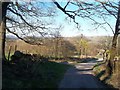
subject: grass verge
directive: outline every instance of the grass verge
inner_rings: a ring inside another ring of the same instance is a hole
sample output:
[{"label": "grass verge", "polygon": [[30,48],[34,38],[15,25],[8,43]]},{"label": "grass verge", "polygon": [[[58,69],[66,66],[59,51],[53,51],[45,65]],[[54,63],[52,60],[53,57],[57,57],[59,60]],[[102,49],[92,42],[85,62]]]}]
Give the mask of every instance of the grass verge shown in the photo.
[{"label": "grass verge", "polygon": [[118,69],[120,67],[120,63],[117,63],[117,65],[116,70],[117,68],[116,72],[114,72],[111,76],[107,76],[106,71],[105,73],[106,69],[105,63],[99,63],[95,65],[93,69],[94,75],[103,83],[105,84],[103,85],[107,85],[105,86],[113,90],[117,90],[120,89],[120,82],[119,84],[120,80],[120,73]]},{"label": "grass verge", "polygon": [[2,83],[3,90],[5,88],[57,88],[66,71],[70,66],[70,65],[61,64],[53,62],[47,61],[49,62],[35,62],[30,66],[28,65],[27,67],[27,63],[24,63],[24,66],[23,63],[24,62],[19,63],[15,63],[3,64]]}]

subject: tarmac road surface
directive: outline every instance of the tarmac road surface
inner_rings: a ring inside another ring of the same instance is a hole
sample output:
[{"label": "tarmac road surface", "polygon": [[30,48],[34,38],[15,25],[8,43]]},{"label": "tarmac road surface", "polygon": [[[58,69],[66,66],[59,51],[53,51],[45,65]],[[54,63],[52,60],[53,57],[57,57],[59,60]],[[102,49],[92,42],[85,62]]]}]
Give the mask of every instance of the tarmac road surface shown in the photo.
[{"label": "tarmac road surface", "polygon": [[82,89],[86,90],[92,88],[90,89],[94,88],[98,90],[98,89],[101,90],[101,89],[104,90],[102,89],[106,90],[107,88],[95,77],[92,73],[92,67],[97,63],[95,62],[89,62],[87,63],[79,63],[74,66],[76,67],[70,67],[72,68],[68,69],[64,76],[64,77],[59,86],[59,90],[61,88],[75,88],[80,90],[84,90]]}]

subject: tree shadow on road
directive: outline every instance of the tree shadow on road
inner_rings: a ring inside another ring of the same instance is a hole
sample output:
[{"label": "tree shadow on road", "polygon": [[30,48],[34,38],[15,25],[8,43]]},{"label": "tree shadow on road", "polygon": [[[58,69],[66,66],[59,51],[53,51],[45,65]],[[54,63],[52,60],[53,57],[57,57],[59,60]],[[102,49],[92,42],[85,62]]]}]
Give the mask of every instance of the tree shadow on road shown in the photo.
[{"label": "tree shadow on road", "polygon": [[78,69],[78,71],[90,71],[94,69],[92,69]]},{"label": "tree shadow on road", "polygon": [[97,60],[99,59],[95,58],[82,58],[80,61],[80,63],[87,63],[92,61],[97,62],[99,62]]},{"label": "tree shadow on road", "polygon": [[103,89],[101,90],[107,90],[105,86],[101,84],[101,83],[93,74],[89,74],[89,70],[91,72],[92,69],[91,68],[89,69],[79,69],[74,66],[70,68],[69,68],[60,84],[59,88],[61,89],[62,88],[74,88],[80,90],[87,90],[92,89],[99,90]]}]

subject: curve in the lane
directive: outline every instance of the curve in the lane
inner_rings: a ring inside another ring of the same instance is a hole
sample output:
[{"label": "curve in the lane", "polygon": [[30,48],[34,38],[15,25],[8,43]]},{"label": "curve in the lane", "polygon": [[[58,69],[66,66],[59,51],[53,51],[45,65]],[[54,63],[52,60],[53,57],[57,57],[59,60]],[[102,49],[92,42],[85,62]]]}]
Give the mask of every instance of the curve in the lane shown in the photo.
[{"label": "curve in the lane", "polygon": [[69,69],[68,70],[65,74],[65,75],[59,86],[59,88],[77,88],[81,89],[79,88],[84,89],[82,88],[86,89],[93,88],[99,89],[104,88],[106,87],[102,85],[101,82],[98,81],[92,73],[92,68],[94,64],[95,66],[95,63],[79,63],[81,64],[76,64],[75,67],[72,67]]}]

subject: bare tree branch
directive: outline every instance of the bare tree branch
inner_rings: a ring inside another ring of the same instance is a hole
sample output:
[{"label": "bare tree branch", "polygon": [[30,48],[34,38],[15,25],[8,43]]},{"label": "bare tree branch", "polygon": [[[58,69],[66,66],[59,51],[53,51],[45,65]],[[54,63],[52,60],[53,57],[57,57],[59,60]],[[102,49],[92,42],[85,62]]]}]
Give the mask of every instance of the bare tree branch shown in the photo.
[{"label": "bare tree branch", "polygon": [[61,10],[67,15],[71,18],[74,19],[74,16],[69,14],[69,13],[66,12],[64,8],[63,8],[54,0],[52,0],[57,7]]},{"label": "bare tree branch", "polygon": [[117,16],[115,15],[109,10],[107,8],[103,3],[101,3],[105,10],[112,15],[117,19]]},{"label": "bare tree branch", "polygon": [[20,23],[8,17],[5,18],[8,20],[16,23]]},{"label": "bare tree branch", "polygon": [[24,42],[28,43],[32,45],[43,45],[43,43],[41,42],[32,42],[25,39],[21,37],[16,33],[12,31],[7,28],[6,28],[8,32],[12,33],[13,34],[18,38],[24,41]]},{"label": "bare tree branch", "polygon": [[28,23],[22,16],[22,15],[18,13],[13,11],[12,9],[8,8],[8,10],[9,10],[13,13],[19,16],[20,16],[20,17],[28,26],[33,27],[33,26]]},{"label": "bare tree branch", "polygon": [[[69,16],[67,17],[71,17],[69,18],[73,19],[73,20],[76,24],[78,29],[79,27],[78,21],[77,23],[75,19],[76,14],[74,11],[72,11],[74,12],[70,11],[75,14],[75,15],[69,14],[68,11],[65,10],[65,9],[69,3],[67,3],[66,7],[62,8],[58,3],[56,0],[52,0],[55,5],[67,15]],[[69,0],[69,2],[70,2],[70,1]]]},{"label": "bare tree branch", "polygon": [[66,8],[70,2],[70,0],[69,0],[64,8],[65,10]]},{"label": "bare tree branch", "polygon": [[103,16],[102,15],[104,22],[105,20],[105,23],[109,26],[112,31],[113,34],[115,34],[114,30],[108,22],[107,22]]}]

